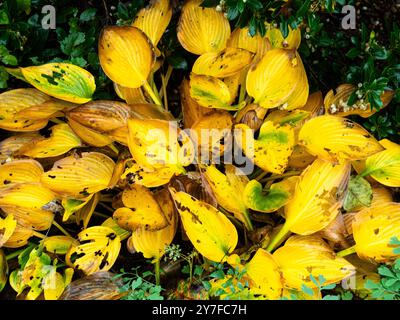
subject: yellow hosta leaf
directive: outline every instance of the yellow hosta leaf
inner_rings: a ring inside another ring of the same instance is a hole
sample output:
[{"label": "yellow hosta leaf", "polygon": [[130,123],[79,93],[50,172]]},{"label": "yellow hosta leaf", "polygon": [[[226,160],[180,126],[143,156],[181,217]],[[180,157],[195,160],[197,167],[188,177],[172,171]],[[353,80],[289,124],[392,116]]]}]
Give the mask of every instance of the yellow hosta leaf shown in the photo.
[{"label": "yellow hosta leaf", "polygon": [[86,229],[89,223],[91,217],[96,207],[99,202],[101,197],[100,193],[96,193],[91,197],[89,201],[86,202],[82,208],[75,212],[76,222],[81,225]]},{"label": "yellow hosta leaf", "polygon": [[156,47],[158,43],[165,31],[171,19],[172,15],[172,8],[169,0],[152,0],[149,6],[140,10],[137,14],[135,20],[132,25],[143,31],[149,38],[154,46]]},{"label": "yellow hosta leaf", "polygon": [[58,300],[58,299],[62,294],[64,290],[67,285],[64,280],[63,276],[58,272],[56,272],[56,268],[54,267],[49,270],[49,271],[43,278],[43,283],[42,281],[44,296],[45,300]]},{"label": "yellow hosta leaf", "polygon": [[255,54],[255,59],[260,58],[269,50],[271,49],[271,45],[268,39],[262,37],[258,34],[251,36],[249,32],[248,26],[243,28],[236,28],[232,33],[228,41],[227,46],[230,47],[238,48],[247,50]]},{"label": "yellow hosta leaf", "polygon": [[100,191],[107,188],[111,180],[115,164],[109,157],[103,154],[95,152],[85,152],[80,155],[70,156],[55,162],[52,169],[44,173],[41,180],[46,187],[60,194],[73,197],[78,199],[86,197],[93,193]]},{"label": "yellow hosta leaf", "polygon": [[147,103],[147,100],[141,88],[130,88],[124,87],[116,83],[114,83],[114,88],[117,95],[122,99],[126,101],[126,103],[130,104],[139,103]]},{"label": "yellow hosta leaf", "polygon": [[312,163],[313,163],[316,158],[315,156],[308,153],[306,148],[300,145],[296,145],[294,148],[292,153],[290,157],[289,156],[289,161],[288,165],[290,168],[297,169],[303,169],[305,168]]},{"label": "yellow hosta leaf", "polygon": [[99,57],[102,68],[109,78],[120,85],[129,88],[138,88],[145,84],[153,66],[155,57],[153,46],[146,34],[136,27],[126,26],[108,26],[101,32],[99,43]]},{"label": "yellow hosta leaf", "polygon": [[67,111],[75,107],[77,105],[72,103],[61,100],[55,99],[51,99],[39,105],[35,105],[17,112],[16,116],[18,117],[35,120],[47,119],[58,116],[63,116],[63,112]]},{"label": "yellow hosta leaf", "polygon": [[265,296],[269,300],[276,300],[280,298],[282,293],[283,285],[282,277],[280,272],[279,267],[276,261],[272,255],[266,251],[262,249],[258,249],[256,253],[252,259],[246,265],[246,271],[247,275],[251,278],[251,282],[250,286],[253,292],[257,294],[261,294]]},{"label": "yellow hosta leaf", "polygon": [[44,138],[33,140],[26,144],[18,150],[15,154],[20,155],[28,156],[34,158],[42,158],[53,157],[61,155],[69,151],[74,148],[82,146],[81,140],[71,129],[68,124],[59,124],[51,127],[51,134],[50,138]]},{"label": "yellow hosta leaf", "polygon": [[322,275],[325,279],[324,285],[336,283],[354,274],[355,270],[354,266],[342,258],[336,257],[334,253],[330,248],[323,240],[316,236],[293,236],[286,241],[285,245],[274,252],[273,256],[277,262],[279,266],[283,276],[285,286],[293,289],[301,290],[303,285],[305,285],[312,289],[318,287],[310,278],[311,274],[317,281]]},{"label": "yellow hosta leaf", "polygon": [[12,234],[9,238],[6,243],[3,244],[3,247],[10,248],[18,248],[23,247],[27,245],[30,238],[34,236],[34,232],[31,228],[27,228],[17,224]]},{"label": "yellow hosta leaf", "polygon": [[301,32],[300,28],[293,29],[288,25],[289,30],[288,37],[284,38],[280,29],[275,27],[268,23],[266,26],[267,31],[265,36],[271,44],[273,48],[290,49],[298,49],[301,43]]},{"label": "yellow hosta leaf", "polygon": [[63,198],[62,201],[62,205],[64,209],[63,218],[63,222],[67,222],[71,215],[83,208],[85,205],[89,203],[93,196],[91,193],[88,197],[81,199]]},{"label": "yellow hosta leaf", "polygon": [[99,147],[103,147],[108,145],[112,143],[113,141],[110,137],[105,134],[98,133],[98,132],[83,125],[82,125],[78,122],[69,118],[68,120],[68,124],[74,132],[80,138],[86,143],[93,146]]},{"label": "yellow hosta leaf", "polygon": [[119,237],[111,228],[102,226],[94,226],[83,230],[78,235],[78,239],[81,243],[80,245],[70,248],[66,256],[66,263],[70,266],[83,271],[87,275],[100,271],[108,271],[113,265],[118,257],[121,246],[121,242]]},{"label": "yellow hosta leaf", "polygon": [[341,196],[348,182],[350,171],[350,165],[346,164],[336,165],[317,159],[303,172],[297,185],[296,185],[293,197],[285,207],[286,227],[295,233],[303,235],[308,235],[316,232],[322,229],[335,219],[341,207]]},{"label": "yellow hosta leaf", "polygon": [[288,160],[295,144],[294,129],[289,125],[283,125],[285,126],[275,125],[272,121],[267,121],[261,126],[259,136],[252,145],[250,141],[247,141],[245,134],[246,130],[250,130],[250,128],[244,124],[236,125],[235,128],[241,130],[242,136],[238,137],[239,145],[241,145],[246,156],[253,160],[256,165],[266,171],[279,174],[284,172],[288,164]]},{"label": "yellow hosta leaf", "polygon": [[119,208],[114,212],[113,217],[121,228],[132,231],[142,227],[146,230],[153,231],[159,230],[167,226],[168,222],[155,198],[150,190],[143,186],[135,184],[126,189],[125,189],[122,195],[122,201],[125,207]]},{"label": "yellow hosta leaf", "polygon": [[167,166],[175,169],[174,171],[178,173],[184,172],[183,167],[192,163],[194,155],[194,148],[192,142],[186,133],[178,128],[176,121],[134,119],[130,119],[128,122],[129,135],[128,140],[129,149],[134,159],[142,166],[152,168],[164,168]]},{"label": "yellow hosta leaf", "polygon": [[228,47],[223,50],[218,52],[214,52],[206,53],[200,56],[195,62],[192,69],[192,72],[199,75],[206,75],[214,77],[221,78],[232,76],[236,74],[251,63],[253,56],[251,52],[243,49],[235,48]]},{"label": "yellow hosta leaf", "polygon": [[12,214],[19,224],[26,227],[31,227],[37,230],[45,230],[49,228],[53,220],[54,216],[52,212],[44,209],[44,207],[57,198],[54,193],[40,184],[35,182],[17,184],[0,190],[0,208],[8,215]]},{"label": "yellow hosta leaf", "polygon": [[42,243],[44,248],[47,252],[61,255],[65,255],[68,251],[70,247],[79,245],[79,242],[75,239],[71,237],[67,236],[49,236],[51,237],[47,237],[40,243]]},{"label": "yellow hosta leaf", "polygon": [[14,219],[13,215],[9,215],[4,219],[3,220],[0,216],[0,248],[5,244],[6,244],[14,232],[16,228],[18,222]]},{"label": "yellow hosta leaf", "polygon": [[362,171],[361,176],[365,177],[370,175],[373,179],[386,186],[393,187],[400,187],[400,148],[390,148],[375,154],[367,158],[365,165],[365,169]]},{"label": "yellow hosta leaf", "polygon": [[236,123],[241,123],[245,124],[255,131],[258,131],[263,123],[265,117],[268,111],[267,109],[263,108],[256,104],[249,104],[239,111],[236,117]]},{"label": "yellow hosta leaf", "polygon": [[225,165],[225,174],[220,171],[213,165],[205,167],[203,171],[204,176],[210,186],[212,191],[216,198],[219,205],[228,211],[232,212],[238,220],[244,223],[247,229],[252,230],[253,228],[244,200],[241,196],[244,192],[245,188],[249,181],[249,179],[239,169],[232,165]]},{"label": "yellow hosta leaf", "polygon": [[212,206],[196,199],[184,192],[180,192],[170,189],[187,235],[195,248],[205,257],[210,260],[217,262],[222,262],[226,260],[231,252],[235,249],[238,239],[237,230],[226,216]]},{"label": "yellow hosta leaf", "polygon": [[119,227],[118,223],[111,217],[107,219],[102,223],[102,226],[108,227],[110,228],[120,237],[121,241],[122,241],[130,237],[131,233],[131,232]]},{"label": "yellow hosta leaf", "polygon": [[314,117],[322,114],[323,112],[323,105],[324,105],[322,93],[323,92],[319,91],[309,95],[306,105],[300,109],[309,112],[310,114],[309,118],[313,118]]},{"label": "yellow hosta leaf", "polygon": [[261,60],[255,65],[251,67],[247,75],[246,84],[246,88],[249,95],[255,99],[255,103],[267,109],[278,107],[290,110],[302,107],[306,104],[308,97],[308,93],[309,87],[307,78],[302,61],[298,53],[292,50],[274,49],[267,52]]},{"label": "yellow hosta leaf", "polygon": [[11,156],[12,156],[15,151],[19,149],[25,144],[33,140],[34,139],[41,137],[38,133],[20,133],[3,140],[0,143],[0,159],[6,159]]},{"label": "yellow hosta leaf", "polygon": [[0,188],[4,187],[8,187],[13,184],[27,182],[40,182],[41,176],[43,172],[43,168],[41,164],[34,160],[29,159],[27,160],[16,160],[0,165]]},{"label": "yellow hosta leaf", "polygon": [[382,146],[361,126],[347,119],[335,116],[324,115],[312,119],[305,123],[299,134],[299,143],[307,148],[308,152],[323,159],[334,162],[342,162],[345,160],[359,160],[364,159],[383,150]]},{"label": "yellow hosta leaf", "polygon": [[168,225],[163,229],[155,231],[146,230],[146,227],[140,227],[133,232],[130,241],[137,252],[142,252],[144,257],[150,259],[159,260],[164,255],[166,247],[170,245],[175,235],[178,221],[175,211],[174,204],[167,189],[163,189],[155,193],[154,197],[159,205],[168,221]]},{"label": "yellow hosta leaf", "polygon": [[242,71],[234,75],[224,78],[223,81],[227,86],[230,92],[230,99],[229,104],[232,104],[236,99],[238,95],[239,87],[244,83],[245,75],[245,70],[242,70]]},{"label": "yellow hosta leaf", "polygon": [[191,97],[190,90],[190,84],[189,80],[185,79],[181,82],[180,91],[181,105],[182,109],[184,126],[186,128],[191,128],[194,123],[200,119],[211,110],[209,108],[205,108],[201,106]]},{"label": "yellow hosta leaf", "polygon": [[222,12],[217,12],[215,8],[200,8],[201,0],[190,0],[184,5],[179,22],[177,35],[180,43],[186,50],[194,54],[199,55],[209,52],[217,52],[225,48],[226,44],[231,32],[229,22]]},{"label": "yellow hosta leaf", "polygon": [[82,104],[90,101],[96,88],[94,77],[87,71],[75,65],[67,63],[49,63],[44,65],[21,68],[21,71],[26,80],[33,86],[39,90],[49,95],[65,101]]},{"label": "yellow hosta leaf", "polygon": [[391,239],[400,235],[400,203],[388,202],[384,203],[380,202],[357,213],[352,224],[353,235],[356,243],[355,250],[360,258],[367,259],[382,263],[393,260],[398,256],[393,252],[394,246],[390,245]]},{"label": "yellow hosta leaf", "polygon": [[267,213],[276,211],[280,208],[284,206],[289,200],[294,191],[294,187],[299,179],[298,177],[292,177],[287,179],[280,182],[274,184],[266,191],[264,191],[262,185],[256,180],[251,180],[246,186],[243,192],[243,196],[245,204],[250,209],[261,212],[265,212]]},{"label": "yellow hosta leaf", "polygon": [[211,108],[231,110],[238,110],[245,105],[233,106],[230,105],[231,100],[231,96],[230,91],[227,85],[221,80],[217,78],[209,76],[201,75],[197,75],[191,72],[190,81],[190,94],[193,99],[201,106],[207,108]]}]

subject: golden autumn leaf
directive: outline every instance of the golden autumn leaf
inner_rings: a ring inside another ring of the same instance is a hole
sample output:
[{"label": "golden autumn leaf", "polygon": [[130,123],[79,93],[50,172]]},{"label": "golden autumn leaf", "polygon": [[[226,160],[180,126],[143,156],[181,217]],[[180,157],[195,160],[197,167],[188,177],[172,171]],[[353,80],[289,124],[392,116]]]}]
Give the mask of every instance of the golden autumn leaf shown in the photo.
[{"label": "golden autumn leaf", "polygon": [[44,186],[59,194],[73,197],[77,199],[86,197],[93,193],[100,191],[107,188],[112,177],[114,166],[115,165],[113,160],[104,154],[95,152],[85,152],[80,155],[75,155],[69,156],[55,162],[52,169],[43,174],[41,180]]},{"label": "golden autumn leaf", "polygon": [[13,153],[19,149],[25,144],[33,140],[34,139],[39,138],[41,137],[39,133],[20,133],[13,135],[8,138],[1,141],[0,144],[0,158],[1,160],[5,160],[11,156],[13,155]]},{"label": "golden autumn leaf", "polygon": [[61,155],[69,151],[74,148],[82,146],[81,140],[71,129],[68,124],[58,124],[50,128],[51,132],[51,136],[48,138],[42,138],[33,140],[24,145],[20,149],[15,152],[16,155],[21,155],[28,156],[34,158],[42,158],[53,157]]},{"label": "golden autumn leaf", "polygon": [[171,194],[175,202],[176,207],[179,213],[186,233],[193,245],[203,256],[212,261],[218,262],[222,262],[226,260],[231,252],[235,249],[238,239],[238,235],[235,227],[225,215],[212,206],[202,201],[196,199],[184,192],[177,192],[170,187]]},{"label": "golden autumn leaf", "polygon": [[153,46],[151,42],[144,32],[135,27],[127,26],[109,26],[104,28],[100,36],[99,43],[99,57],[102,68],[109,78],[120,85],[129,88],[138,88],[145,84],[153,66],[155,57]]},{"label": "golden autumn leaf", "polygon": [[223,173],[217,169],[214,165],[204,167],[203,174],[217,200],[218,204],[226,210],[232,212],[236,218],[244,224],[248,230],[253,230],[252,222],[251,222],[248,211],[243,198],[239,195],[242,195],[249,181],[246,175],[240,171],[240,169],[232,165],[225,165],[225,173]]},{"label": "golden autumn leaf", "polygon": [[95,210],[97,205],[99,202],[101,198],[101,194],[99,193],[95,193],[80,209],[75,212],[76,222],[80,225],[81,225],[86,229],[93,214]]},{"label": "golden autumn leaf", "polygon": [[203,75],[198,75],[194,73],[191,73],[190,78],[190,96],[201,106],[207,108],[212,108],[230,110],[238,110],[244,107],[245,103],[242,103],[236,106],[231,106],[231,94],[228,86],[221,80],[215,77]]},{"label": "golden autumn leaf", "polygon": [[119,98],[120,98],[129,104],[140,103],[146,103],[148,102],[141,88],[130,88],[124,87],[114,82],[114,89]]},{"label": "golden autumn leaf", "polygon": [[116,221],[116,220],[111,217],[107,219],[100,225],[111,228],[120,238],[121,240],[122,241],[129,238],[131,234],[131,232],[124,229],[120,227]]},{"label": "golden autumn leaf", "polygon": [[76,106],[76,104],[69,102],[57,99],[52,99],[47,101],[42,104],[32,106],[24,109],[16,113],[17,117],[35,120],[47,119],[59,116],[63,116],[66,111],[70,110]]},{"label": "golden autumn leaf", "polygon": [[61,255],[65,255],[72,246],[76,246],[80,243],[75,239],[71,237],[67,236],[49,236],[51,237],[47,237],[41,241],[43,247],[47,252]]},{"label": "golden autumn leaf", "polygon": [[323,115],[312,119],[305,123],[299,134],[299,144],[305,146],[308,152],[323,159],[334,162],[342,162],[348,160],[357,160],[364,159],[378,152],[383,150],[383,148],[374,137],[367,132],[362,126],[347,119],[335,116]]},{"label": "golden autumn leaf", "polygon": [[35,182],[31,182],[25,183],[16,184],[6,188],[2,188],[0,191],[0,208],[8,215],[13,215],[19,224],[28,228],[32,228],[39,231],[48,229],[53,221],[54,215],[52,211],[45,210],[45,206],[57,198],[57,196],[51,191],[39,183]]},{"label": "golden autumn leaf", "polygon": [[390,148],[375,154],[367,158],[365,162],[365,169],[361,172],[361,176],[365,177],[370,175],[373,179],[386,186],[393,187],[400,187],[400,145],[396,148]]},{"label": "golden autumn leaf", "polygon": [[66,254],[66,263],[70,266],[83,271],[87,275],[89,275],[99,271],[108,271],[113,265],[118,257],[121,246],[121,242],[119,237],[111,228],[103,226],[94,226],[83,230],[78,235],[78,239],[81,243],[80,245],[71,247]]},{"label": "golden autumn leaf", "polygon": [[236,125],[235,128],[242,132],[239,134],[235,135],[239,144],[248,158],[254,161],[254,163],[265,171],[279,174],[284,172],[288,164],[288,160],[292,152],[295,142],[294,129],[289,125],[274,125],[274,123],[270,121],[265,121],[261,127],[259,135],[257,139],[253,141],[248,141],[246,134],[246,131],[251,129],[249,127],[243,124]]},{"label": "golden autumn leaf", "polygon": [[255,99],[254,103],[258,104],[262,107],[269,109],[278,107],[289,110],[303,107],[307,102],[309,87],[307,78],[302,61],[298,53],[292,50],[274,49],[267,52],[259,62],[251,67],[247,75],[246,84],[247,93]]},{"label": "golden autumn leaf", "polygon": [[217,52],[225,48],[226,44],[231,32],[229,22],[222,12],[217,12],[215,8],[200,8],[201,0],[190,0],[185,3],[179,21],[177,33],[178,39],[182,46],[188,51],[194,54],[199,55],[210,52]]},{"label": "golden autumn leaf", "polygon": [[330,247],[320,238],[316,236],[293,236],[286,241],[285,245],[274,252],[273,256],[278,264],[283,276],[285,286],[291,288],[301,290],[303,285],[305,285],[312,289],[317,287],[315,283],[310,279],[311,274],[317,281],[321,275],[325,280],[324,285],[336,283],[354,274],[355,269],[353,265],[348,262],[344,259],[336,256]]},{"label": "golden autumn leaf", "polygon": [[113,139],[108,136],[107,134],[103,134],[82,125],[78,122],[69,118],[68,120],[68,124],[75,134],[86,143],[93,146],[99,147],[103,147],[108,145],[112,143]]},{"label": "golden autumn leaf", "polygon": [[56,267],[52,266],[44,277],[42,283],[43,287],[43,291],[45,300],[58,300],[63,293],[65,288],[69,285],[72,279],[74,271],[71,267],[64,270],[64,276],[60,273],[56,271]]},{"label": "golden autumn leaf", "polygon": [[236,123],[242,123],[246,125],[255,131],[258,131],[263,123],[265,117],[268,111],[267,109],[263,108],[256,104],[249,104],[246,106],[238,112],[237,116],[235,117]]},{"label": "golden autumn leaf", "polygon": [[65,196],[62,200],[62,207],[64,208],[63,217],[63,222],[64,222],[68,221],[71,216],[72,215],[76,212],[83,208],[85,205],[89,203],[94,195],[95,194],[90,194],[90,195],[84,198],[80,199],[66,198]]},{"label": "golden autumn leaf", "polygon": [[238,48],[247,50],[255,54],[254,60],[255,59],[261,58],[267,51],[271,49],[271,45],[268,39],[257,34],[253,36],[250,35],[248,26],[243,28],[236,28],[231,34],[228,40],[227,45],[229,47]]},{"label": "golden autumn leaf", "polygon": [[134,159],[143,167],[156,168],[163,168],[168,167],[173,168],[174,172],[179,173],[185,172],[183,167],[192,163],[194,155],[194,148],[192,142],[186,133],[178,128],[175,121],[136,119],[129,119],[128,126],[129,131],[128,142],[129,149]]},{"label": "golden autumn leaf", "polygon": [[295,145],[292,153],[289,159],[288,167],[295,169],[303,169],[305,168],[312,163],[313,163],[316,158],[315,156],[308,153],[306,148],[300,145]]},{"label": "golden autumn leaf", "polygon": [[355,214],[352,226],[353,236],[356,243],[355,250],[360,258],[375,261],[381,263],[390,261],[399,256],[393,252],[394,246],[390,245],[391,239],[400,235],[400,204],[392,202],[379,202]]},{"label": "golden autumn leaf", "polygon": [[14,184],[26,182],[40,182],[41,176],[44,171],[42,165],[38,162],[34,160],[30,159],[24,160],[16,160],[9,162],[0,165],[0,188],[8,187]]},{"label": "golden autumn leaf", "polygon": [[4,246],[3,245],[7,243],[7,242],[15,231],[17,225],[17,221],[14,219],[13,215],[8,215],[7,217],[3,219],[0,216],[0,248]]},{"label": "golden autumn leaf", "polygon": [[172,9],[171,4],[169,0],[152,0],[148,6],[140,10],[137,14],[132,26],[136,27],[144,32],[148,37],[151,41],[155,48],[165,31],[171,19],[172,15]]},{"label": "golden autumn leaf", "polygon": [[67,63],[49,63],[40,66],[36,66],[21,68],[21,71],[25,79],[33,86],[39,90],[49,95],[59,99],[78,104],[85,103],[91,100],[96,87],[93,75],[87,71],[75,65]]},{"label": "golden autumn leaf", "polygon": [[144,227],[140,227],[133,232],[130,239],[131,243],[137,252],[142,252],[144,257],[149,259],[153,259],[153,262],[160,259],[164,255],[166,247],[170,245],[174,237],[176,232],[178,219],[175,210],[173,201],[167,189],[162,189],[154,194],[154,196],[168,222],[167,226],[159,230],[153,231],[148,230]]},{"label": "golden autumn leaf", "polygon": [[135,184],[123,191],[122,196],[122,201],[125,207],[119,208],[114,212],[113,217],[120,227],[130,232],[142,227],[146,230],[151,231],[159,230],[164,228],[169,224],[162,210],[150,190],[143,186]]},{"label": "golden autumn leaf", "polygon": [[286,222],[282,228],[269,245],[268,250],[273,250],[285,234],[290,231],[302,235],[309,235],[321,230],[332,222],[336,217],[339,212],[342,205],[342,197],[349,179],[350,173],[350,165],[347,163],[338,165],[332,164],[323,160],[317,159],[308,168],[304,170],[300,177],[300,181],[296,185],[293,197],[285,206],[285,214]]},{"label": "golden autumn leaf", "polygon": [[192,68],[192,72],[199,75],[205,75],[214,77],[219,78],[223,78],[235,75],[251,63],[253,56],[251,52],[243,49],[235,48],[228,47],[221,51],[217,52],[211,52],[203,54],[196,60]]},{"label": "golden autumn leaf", "polygon": [[23,247],[27,245],[30,238],[34,236],[35,232],[32,228],[27,228],[17,224],[12,234],[8,239],[3,245],[3,247],[10,248],[19,248]]},{"label": "golden autumn leaf", "polygon": [[290,49],[299,49],[301,42],[301,32],[300,28],[292,29],[291,26],[288,26],[288,37],[284,38],[280,29],[275,27],[271,24],[266,23],[266,27],[267,31],[265,36],[269,41],[273,48]]}]

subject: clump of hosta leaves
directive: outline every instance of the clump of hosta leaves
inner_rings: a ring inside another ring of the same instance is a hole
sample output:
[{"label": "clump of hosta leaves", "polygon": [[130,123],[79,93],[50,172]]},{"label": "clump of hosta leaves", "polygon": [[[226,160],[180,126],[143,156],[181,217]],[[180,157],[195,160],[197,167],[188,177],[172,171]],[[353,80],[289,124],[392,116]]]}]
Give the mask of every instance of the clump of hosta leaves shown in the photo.
[{"label": "clump of hosta leaves", "polygon": [[[67,62],[52,62],[37,66],[6,68],[9,74],[25,82],[24,87],[0,93],[0,128],[8,133],[0,143],[0,291],[9,284],[19,298],[76,299],[159,299],[166,297],[229,299],[337,299],[331,291],[354,278],[356,283],[351,292],[341,293],[340,297],[360,296],[365,281],[381,275],[391,278],[366,288],[381,292],[397,288],[398,250],[393,250],[392,238],[400,235],[400,204],[393,199],[394,189],[400,187],[400,146],[389,140],[379,140],[347,116],[358,115],[368,118],[376,112],[360,100],[352,109],[345,102],[355,87],[340,83],[325,95],[310,89],[308,75],[298,50],[302,41],[300,29],[289,28],[283,34],[267,20],[268,31],[253,36],[251,28],[233,28],[223,11],[212,6],[204,8],[201,0],[187,0],[181,9],[177,30],[177,38],[182,47],[195,57],[178,90],[180,97],[179,112],[170,112],[168,83],[173,73],[160,44],[176,8],[167,0],[155,0],[138,12],[130,25],[107,25],[99,35],[98,52],[101,67],[114,86],[118,101],[95,99],[96,81],[89,71]],[[144,263],[155,271],[113,274],[124,265],[136,271]],[[180,282],[171,290],[161,290],[169,277],[176,277],[177,269]],[[383,106],[390,102],[394,94],[388,88],[378,98]],[[9,262],[17,257],[20,267],[11,269]],[[372,293],[371,298],[389,297]],[[249,1],[255,9],[259,1]]]}]

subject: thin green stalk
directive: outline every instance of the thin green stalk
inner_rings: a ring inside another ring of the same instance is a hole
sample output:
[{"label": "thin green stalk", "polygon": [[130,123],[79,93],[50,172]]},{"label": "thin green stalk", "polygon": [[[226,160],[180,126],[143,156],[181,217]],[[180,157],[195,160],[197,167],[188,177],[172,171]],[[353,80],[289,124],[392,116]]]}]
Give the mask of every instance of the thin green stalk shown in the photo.
[{"label": "thin green stalk", "polygon": [[57,228],[65,235],[69,237],[72,237],[65,229],[54,220],[53,220],[52,224]]},{"label": "thin green stalk", "polygon": [[119,151],[116,146],[112,143],[108,145],[109,148],[118,155],[119,153]]},{"label": "thin green stalk", "polygon": [[245,221],[245,225],[247,230],[252,231],[254,230],[254,227],[253,226],[250,218],[249,215],[250,214],[248,209],[247,208],[243,214]]},{"label": "thin green stalk", "polygon": [[269,181],[273,181],[273,180],[285,178],[295,176],[300,174],[302,172],[298,171],[293,171],[278,175],[273,175],[264,179],[261,180],[263,183]]},{"label": "thin green stalk", "polygon": [[110,218],[110,216],[108,216],[102,213],[95,211],[94,210],[93,215],[106,219]]},{"label": "thin green stalk", "polygon": [[272,252],[284,239],[290,232],[289,228],[288,228],[285,223],[278,233],[271,241],[268,246],[266,250],[269,252]]},{"label": "thin green stalk", "polygon": [[143,86],[146,91],[150,96],[154,103],[160,106],[162,106],[162,103],[151,87],[149,83],[146,81],[143,85]]},{"label": "thin green stalk", "polygon": [[337,253],[337,257],[344,257],[354,253],[356,253],[356,249],[355,245],[351,247],[341,251]]},{"label": "thin green stalk", "polygon": [[162,93],[163,93],[162,95],[164,99],[164,106],[165,110],[169,111],[168,110],[168,104],[167,87],[166,89],[167,85],[166,80],[164,76],[165,75],[161,75],[162,83]]},{"label": "thin green stalk", "polygon": [[155,274],[156,284],[157,286],[160,285],[160,259],[157,259],[155,263]]},{"label": "thin green stalk", "polygon": [[8,261],[14,258],[19,256],[19,254],[23,252],[26,248],[24,248],[13,252],[6,256],[6,261]]},{"label": "thin green stalk", "polygon": [[46,237],[46,235],[44,235],[38,232],[34,231],[33,230],[33,234],[36,238],[37,237],[41,239],[45,239]]}]

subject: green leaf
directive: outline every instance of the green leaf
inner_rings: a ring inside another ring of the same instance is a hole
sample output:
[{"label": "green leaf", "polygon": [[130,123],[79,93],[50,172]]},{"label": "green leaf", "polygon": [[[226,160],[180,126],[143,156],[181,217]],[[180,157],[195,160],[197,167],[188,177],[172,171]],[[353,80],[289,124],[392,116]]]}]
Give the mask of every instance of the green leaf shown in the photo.
[{"label": "green leaf", "polygon": [[97,10],[96,8],[89,8],[82,12],[80,16],[80,21],[87,22],[93,20],[95,18]]},{"label": "green leaf", "polygon": [[179,55],[174,54],[174,55],[169,56],[167,57],[167,61],[172,67],[176,69],[187,70],[188,68],[188,64],[186,60],[186,59]]},{"label": "green leaf", "polygon": [[74,32],[70,34],[65,38],[65,39],[60,42],[62,52],[68,55],[71,55],[74,48],[75,47],[85,42],[85,34],[81,32]]},{"label": "green leaf", "polygon": [[301,288],[303,293],[304,293],[310,296],[313,296],[314,294],[313,290],[306,285],[304,284],[303,283]]},{"label": "green leaf", "polygon": [[2,60],[3,63],[9,65],[14,66],[18,65],[18,61],[16,57],[12,55],[8,54],[10,55],[3,56],[1,60]]},{"label": "green leaf", "polygon": [[351,177],[349,182],[348,187],[343,206],[344,209],[349,212],[360,206],[369,207],[371,204],[373,195],[371,186],[368,181],[363,178],[359,176]]},{"label": "green leaf", "polygon": [[221,270],[217,270],[212,273],[210,275],[211,278],[222,279],[224,279],[225,275],[223,271]]},{"label": "green leaf", "polygon": [[10,23],[8,15],[6,11],[4,10],[0,10],[0,25],[8,25]]}]

